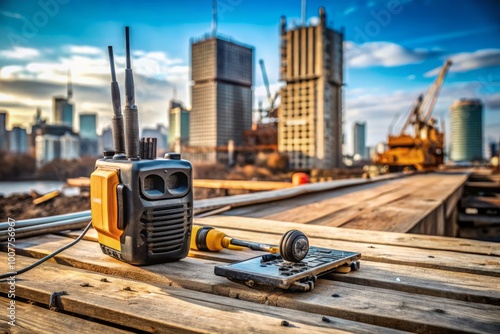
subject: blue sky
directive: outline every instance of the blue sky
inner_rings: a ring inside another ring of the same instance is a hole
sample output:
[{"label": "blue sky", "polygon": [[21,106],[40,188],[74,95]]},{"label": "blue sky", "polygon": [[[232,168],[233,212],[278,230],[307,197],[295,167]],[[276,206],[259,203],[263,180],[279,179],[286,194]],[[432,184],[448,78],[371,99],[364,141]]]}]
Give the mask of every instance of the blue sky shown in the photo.
[{"label": "blue sky", "polygon": [[[175,86],[179,98],[189,105],[189,52],[190,38],[199,38],[210,30],[212,0],[171,1],[98,1],[56,0],[26,1],[0,0],[0,108],[10,112],[10,125],[18,123],[26,125],[31,121],[36,107],[41,106],[44,117],[51,118],[51,96],[65,94],[66,70],[71,68],[74,85],[74,101],[77,112],[99,112],[100,128],[109,124],[110,116],[109,78],[106,51],[107,45],[114,45],[119,73],[123,73],[123,26],[130,25],[134,57],[133,62],[137,84],[137,99],[142,126],[154,126],[158,121],[166,122],[166,110]],[[336,1],[308,0],[307,5],[307,21],[314,24],[320,6],[325,7],[329,25],[336,29],[345,28],[345,114],[346,152],[350,151],[352,122],[367,121],[367,145],[373,145],[385,139],[389,124],[397,113],[405,113],[419,93],[425,93],[435,77],[437,70],[448,57],[454,60],[433,115],[447,122],[450,104],[459,97],[481,98],[485,105],[485,136],[488,141],[500,137],[500,3],[493,0],[461,1],[429,0],[402,0]],[[300,23],[301,0],[254,1],[246,0],[219,0],[219,33],[255,47],[255,101],[264,100],[265,92],[257,59],[264,59],[273,90],[278,89],[279,38],[278,31],[280,15],[286,15],[289,28]]]}]

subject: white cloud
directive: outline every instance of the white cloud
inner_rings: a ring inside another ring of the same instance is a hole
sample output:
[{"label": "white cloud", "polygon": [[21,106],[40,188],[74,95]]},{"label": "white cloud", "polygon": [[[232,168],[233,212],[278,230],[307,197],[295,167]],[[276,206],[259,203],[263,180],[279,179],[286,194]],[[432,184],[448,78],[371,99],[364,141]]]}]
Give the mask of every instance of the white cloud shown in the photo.
[{"label": "white cloud", "polygon": [[347,62],[348,66],[360,68],[375,66],[392,67],[418,63],[422,62],[426,59],[440,53],[440,50],[418,49],[409,49],[397,44],[389,42],[369,42],[361,44],[357,44],[351,41],[345,41],[344,43]]},{"label": "white cloud", "polygon": [[[266,89],[264,85],[259,85],[261,86],[255,86],[254,89],[254,107],[257,108],[258,106],[259,101],[262,101],[262,104],[263,108],[268,108],[269,106]],[[272,97],[274,94],[279,92],[281,88],[281,87],[285,86],[283,82],[279,82],[274,84],[270,84],[270,89]],[[279,105],[279,100],[278,99],[275,103],[275,107]]]},{"label": "white cloud", "polygon": [[41,54],[40,53],[37,49],[22,47],[17,46],[12,49],[8,50],[0,51],[0,57],[4,58],[15,59],[28,59],[37,57]]},{"label": "white cloud", "polygon": [[99,55],[103,53],[103,52],[104,51],[99,48],[91,46],[82,46],[72,45],[68,48],[70,53],[74,54],[87,55]]},{"label": "white cloud", "polygon": [[[450,72],[465,72],[481,68],[491,67],[496,66],[500,66],[500,49],[482,49],[471,52],[465,52],[452,55],[448,57],[453,63],[450,68]],[[438,67],[424,74],[424,76],[429,77],[437,75],[441,69],[441,67]]]},{"label": "white cloud", "polygon": [[[27,124],[31,121],[35,106],[41,106],[45,115],[51,115],[52,96],[65,94],[65,88],[67,80],[67,70],[71,69],[74,91],[74,100],[76,113],[87,111],[99,112],[100,128],[109,124],[110,118],[110,99],[109,84],[111,79],[107,53],[91,46],[85,46],[65,45],[55,49],[45,49],[35,50],[38,55],[25,60],[22,64],[5,66],[0,69],[0,84],[3,93],[9,93],[2,96],[0,103],[11,112],[12,122],[22,122]],[[167,123],[166,111],[173,86],[177,88],[177,96],[187,104],[189,85],[189,68],[184,60],[171,57],[166,53],[159,51],[147,52],[140,50],[134,50],[132,63],[134,71],[136,90],[136,100],[140,110],[141,126],[153,126],[158,122]],[[123,56],[115,56],[118,83],[124,99],[124,66],[125,60]],[[15,50],[8,50],[7,55]]]},{"label": "white cloud", "polygon": [[500,110],[500,93],[496,93],[490,95],[485,98],[484,99],[484,103],[486,107],[487,108],[496,109],[497,111]]},{"label": "white cloud", "polygon": [[348,16],[350,14],[354,12],[358,9],[356,6],[351,6],[353,7],[349,7],[344,10],[343,14],[344,16]]},{"label": "white cloud", "polygon": [[21,19],[23,16],[21,14],[13,12],[6,11],[2,10],[1,12],[0,10],[0,14],[10,18],[19,19]]},{"label": "white cloud", "polygon": [[320,22],[320,21],[319,17],[315,16],[313,16],[308,19],[308,25],[313,26],[317,26]]},{"label": "white cloud", "polygon": [[9,66],[5,66],[1,68],[0,73],[0,79],[5,79],[13,77],[15,73],[18,73],[22,71],[23,69],[23,67],[18,65],[11,65]]}]

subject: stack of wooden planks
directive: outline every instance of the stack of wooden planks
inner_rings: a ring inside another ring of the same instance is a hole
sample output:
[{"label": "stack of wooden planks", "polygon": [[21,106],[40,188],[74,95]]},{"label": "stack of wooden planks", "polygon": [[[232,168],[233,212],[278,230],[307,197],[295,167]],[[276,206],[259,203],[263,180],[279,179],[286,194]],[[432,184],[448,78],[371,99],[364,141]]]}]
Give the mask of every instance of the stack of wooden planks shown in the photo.
[{"label": "stack of wooden planks", "polygon": [[478,239],[492,241],[500,241],[500,175],[482,175],[472,175],[464,187],[464,194],[459,204],[458,225],[459,223],[459,234],[461,237]]},{"label": "stack of wooden planks", "polygon": [[[319,333],[327,332],[388,333],[403,331],[440,333],[447,332],[500,333],[500,244],[444,237],[372,231],[228,216],[213,216],[194,220],[196,224],[215,226],[231,236],[266,243],[277,243],[284,232],[296,228],[308,234],[311,245],[362,252],[361,270],[345,274],[331,274],[317,282],[315,290],[305,293],[293,293],[280,290],[259,290],[235,283],[213,274],[214,266],[263,254],[253,251],[191,252],[188,258],[177,262],[141,267],[126,264],[102,254],[93,229],[85,239],[48,262],[16,278],[16,327],[9,327],[6,321],[0,321],[0,328],[11,333],[24,332],[51,333],[63,332],[94,333],[98,331],[106,333],[144,332],[159,333],[182,332],[219,333],[252,332],[267,333],[286,332]],[[16,245],[16,268],[21,268],[65,245],[78,233],[63,235],[50,235],[18,241]],[[0,285],[2,307],[6,307],[9,301],[6,295],[10,285],[4,281]],[[2,245],[1,261],[7,263],[6,245]],[[53,305],[58,311],[48,309],[49,299],[55,294]]]}]

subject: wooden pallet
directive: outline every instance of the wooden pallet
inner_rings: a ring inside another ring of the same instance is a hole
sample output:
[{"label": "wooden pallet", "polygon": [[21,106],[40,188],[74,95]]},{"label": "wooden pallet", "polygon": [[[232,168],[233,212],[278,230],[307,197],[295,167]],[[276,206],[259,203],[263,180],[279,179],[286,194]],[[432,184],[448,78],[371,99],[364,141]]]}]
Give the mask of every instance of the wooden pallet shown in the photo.
[{"label": "wooden pallet", "polygon": [[[285,332],[318,333],[328,332],[387,333],[402,331],[496,333],[500,332],[500,244],[453,238],[369,231],[237,217],[215,216],[196,219],[196,223],[215,226],[231,236],[267,243],[277,243],[283,232],[298,227],[309,236],[311,245],[362,252],[361,270],[345,274],[332,274],[318,281],[314,291],[306,293],[292,293],[279,290],[256,290],[213,275],[214,266],[262,254],[254,251],[223,251],[218,253],[190,252],[189,257],[178,262],[142,267],[131,266],[104,255],[95,239],[95,232],[91,232],[87,238],[50,261],[16,278],[16,328],[10,327],[2,319],[0,326],[5,332],[20,333],[27,331],[46,333],[71,332],[94,332],[112,333],[135,332],[168,333],[172,332],[219,333],[251,332],[268,333]],[[70,242],[73,233],[66,236],[50,235],[17,241],[16,265],[18,269]],[[58,311],[48,310],[49,296],[62,290],[68,293],[57,298]],[[8,284],[1,282],[0,287],[2,308],[7,305]],[[6,247],[2,245],[1,262],[7,263]]]}]

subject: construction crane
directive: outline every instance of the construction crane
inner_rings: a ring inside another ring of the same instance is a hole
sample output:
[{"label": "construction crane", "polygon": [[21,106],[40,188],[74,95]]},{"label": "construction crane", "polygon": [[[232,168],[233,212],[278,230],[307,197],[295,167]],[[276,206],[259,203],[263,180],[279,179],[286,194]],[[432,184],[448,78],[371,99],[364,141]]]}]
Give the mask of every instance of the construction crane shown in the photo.
[{"label": "construction crane", "polygon": [[[447,72],[452,64],[451,60],[447,60],[440,71],[436,79],[429,89],[425,96],[420,95],[414,103],[410,113],[398,135],[388,135],[388,149],[377,157],[376,162],[379,165],[388,166],[390,171],[413,170],[425,170],[432,169],[443,163],[444,141],[444,133],[437,128],[436,120],[431,116]],[[408,131],[409,125],[413,125],[413,133]]]},{"label": "construction crane", "polygon": [[274,122],[277,118],[277,108],[275,108],[275,103],[278,96],[278,95],[277,91],[274,95],[271,94],[269,82],[266,71],[264,61],[263,59],[260,59],[259,62],[267,95],[268,102],[269,104],[269,108],[267,112],[267,117],[271,120],[269,121]]}]

